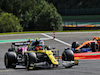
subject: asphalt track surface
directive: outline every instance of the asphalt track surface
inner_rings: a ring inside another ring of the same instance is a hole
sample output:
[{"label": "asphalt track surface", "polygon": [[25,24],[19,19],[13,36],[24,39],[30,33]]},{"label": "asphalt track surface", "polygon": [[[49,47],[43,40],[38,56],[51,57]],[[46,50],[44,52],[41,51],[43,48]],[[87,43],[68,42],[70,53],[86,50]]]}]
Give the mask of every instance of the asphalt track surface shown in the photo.
[{"label": "asphalt track surface", "polygon": [[[25,68],[26,67],[18,66],[17,65],[16,69],[6,69],[4,65],[4,55],[6,51],[7,53],[7,49],[10,48],[11,43],[2,43],[4,44],[0,44],[0,75],[100,75],[100,60],[79,60],[79,64],[78,66],[74,66],[71,68],[69,68],[65,69],[64,67],[60,66],[57,67],[59,68],[49,69],[44,69],[40,68],[42,69],[39,68],[39,69],[27,71]],[[81,43],[89,39],[91,39],[95,36],[100,36],[100,32],[75,32],[77,33],[73,32],[64,32],[60,33],[56,33],[56,38],[60,40],[69,44],[70,44],[74,41],[79,41],[77,42]],[[40,33],[38,34],[27,34],[21,35],[23,34],[19,35],[7,35],[1,36],[0,34],[0,40],[15,39],[19,39],[34,38],[48,38]],[[58,41],[54,40],[50,39],[52,40],[45,40],[44,43],[49,46],[54,47],[55,47],[55,48],[60,50],[60,55],[63,52],[64,48],[70,48],[70,45],[67,46],[67,45]],[[50,36],[53,36],[53,33],[44,33]]]}]

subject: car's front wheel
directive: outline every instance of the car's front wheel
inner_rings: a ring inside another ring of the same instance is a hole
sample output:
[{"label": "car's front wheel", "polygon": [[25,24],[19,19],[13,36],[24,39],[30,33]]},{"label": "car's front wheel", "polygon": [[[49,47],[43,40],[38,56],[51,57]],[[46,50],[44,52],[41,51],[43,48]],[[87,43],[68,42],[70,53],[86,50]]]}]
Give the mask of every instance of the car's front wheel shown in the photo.
[{"label": "car's front wheel", "polygon": [[34,68],[34,64],[37,60],[36,54],[33,52],[28,52],[30,53],[26,53],[24,56],[25,65],[27,70],[32,69],[30,68]]},{"label": "car's front wheel", "polygon": [[30,66],[30,58],[28,54],[26,55],[25,56],[25,65],[27,70],[29,70]]},{"label": "car's front wheel", "polygon": [[74,55],[73,51],[69,49],[65,49],[63,53],[62,54],[62,63],[65,68],[70,68],[74,66]]}]

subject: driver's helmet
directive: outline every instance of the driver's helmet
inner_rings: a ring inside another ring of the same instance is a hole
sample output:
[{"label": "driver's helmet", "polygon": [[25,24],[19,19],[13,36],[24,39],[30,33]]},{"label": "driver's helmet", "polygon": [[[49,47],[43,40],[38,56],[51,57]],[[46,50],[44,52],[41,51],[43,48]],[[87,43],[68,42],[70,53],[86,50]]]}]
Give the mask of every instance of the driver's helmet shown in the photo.
[{"label": "driver's helmet", "polygon": [[40,40],[39,45],[44,45],[44,41]]},{"label": "driver's helmet", "polygon": [[43,50],[43,47],[40,45],[36,46],[35,45],[35,49],[36,51]]}]

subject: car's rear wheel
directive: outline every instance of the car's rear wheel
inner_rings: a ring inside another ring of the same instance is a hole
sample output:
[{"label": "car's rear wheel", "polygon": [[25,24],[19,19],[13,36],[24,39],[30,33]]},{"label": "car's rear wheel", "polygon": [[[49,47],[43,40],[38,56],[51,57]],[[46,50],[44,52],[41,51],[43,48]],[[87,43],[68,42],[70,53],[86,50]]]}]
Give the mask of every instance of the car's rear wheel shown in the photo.
[{"label": "car's rear wheel", "polygon": [[96,52],[98,48],[98,45],[94,44],[96,43],[91,43],[91,46],[92,52]]},{"label": "car's rear wheel", "polygon": [[76,47],[80,46],[78,42],[73,42],[72,44],[72,48],[78,48]]},{"label": "car's rear wheel", "polygon": [[15,68],[16,66],[17,58],[15,53],[13,52],[7,52],[4,57],[4,63],[6,68]]}]

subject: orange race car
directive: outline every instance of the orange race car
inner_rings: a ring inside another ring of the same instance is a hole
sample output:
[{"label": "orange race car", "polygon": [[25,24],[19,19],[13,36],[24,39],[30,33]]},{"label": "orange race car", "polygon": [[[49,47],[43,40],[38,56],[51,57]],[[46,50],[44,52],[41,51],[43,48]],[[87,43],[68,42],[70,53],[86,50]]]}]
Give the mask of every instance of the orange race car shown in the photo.
[{"label": "orange race car", "polygon": [[73,42],[72,45],[72,51],[76,53],[85,52],[93,52],[100,51],[100,37],[94,37],[92,40],[88,41],[86,41],[80,45],[78,42]]}]

